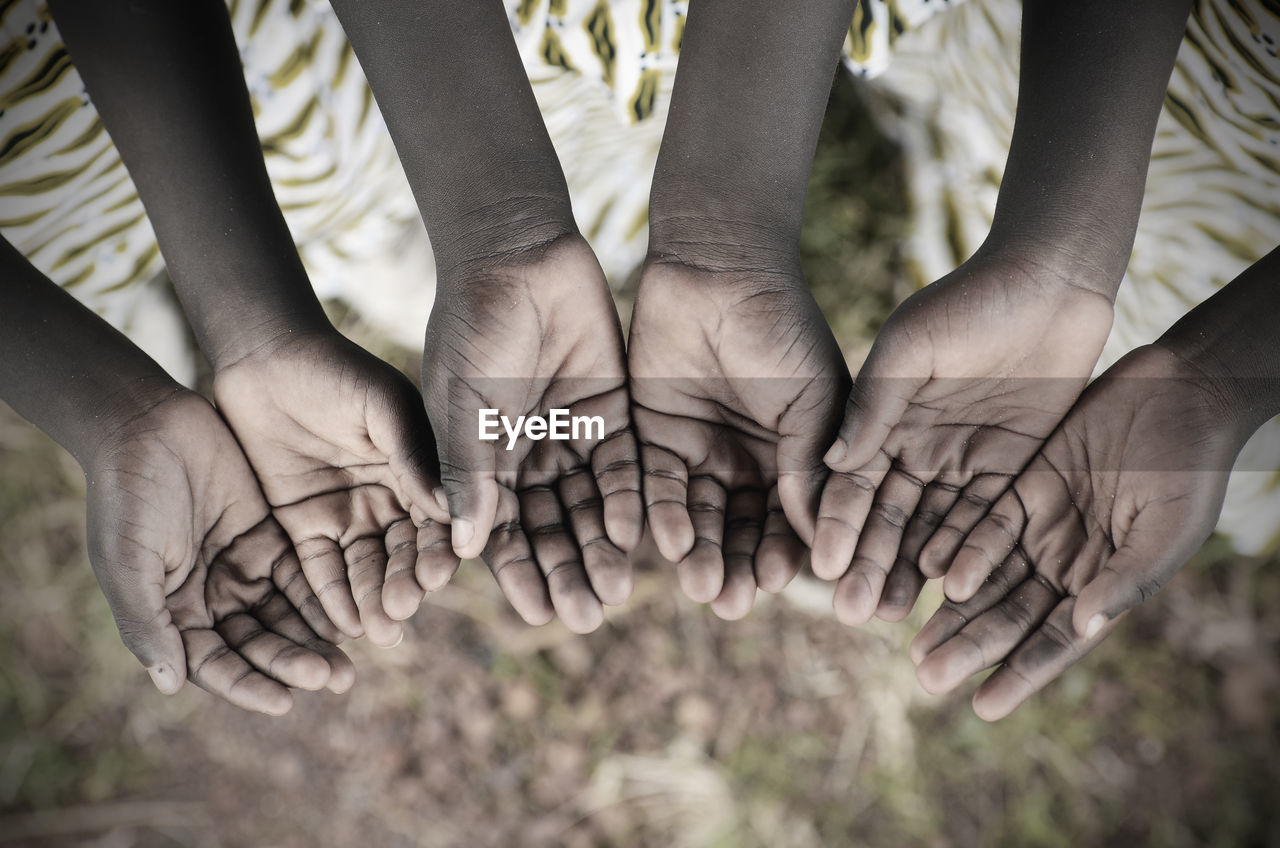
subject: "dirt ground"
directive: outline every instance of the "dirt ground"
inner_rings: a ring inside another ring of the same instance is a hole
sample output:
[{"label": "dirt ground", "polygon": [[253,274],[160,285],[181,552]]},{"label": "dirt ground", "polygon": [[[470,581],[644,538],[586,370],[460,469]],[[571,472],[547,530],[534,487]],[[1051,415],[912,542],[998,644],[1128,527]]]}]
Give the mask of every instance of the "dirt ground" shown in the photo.
[{"label": "dirt ground", "polygon": [[[482,563],[467,563],[450,586],[428,598],[398,648],[349,645],[360,679],[346,696],[301,693],[291,715],[274,719],[243,713],[190,686],[173,699],[159,695],[121,643],[84,556],[83,478],[68,455],[0,406],[0,845],[116,846],[724,846],[879,846],[1280,845],[1280,819],[1271,812],[1280,793],[1280,561],[1237,558],[1216,541],[1085,661],[1007,720],[989,726],[972,715],[966,691],[948,699],[928,697],[916,684],[905,646],[940,598],[934,586],[907,623],[846,629],[830,616],[830,588],[804,575],[779,597],[763,597],[745,621],[726,624],[679,595],[671,569],[651,553],[640,556],[636,595],[590,637],[573,636],[557,624],[529,629],[508,610]],[[890,147],[877,141],[848,84],[838,87],[815,174],[805,246],[811,283],[854,363],[898,295],[892,240],[901,222],[901,185]],[[412,366],[411,353],[380,350]]]}]

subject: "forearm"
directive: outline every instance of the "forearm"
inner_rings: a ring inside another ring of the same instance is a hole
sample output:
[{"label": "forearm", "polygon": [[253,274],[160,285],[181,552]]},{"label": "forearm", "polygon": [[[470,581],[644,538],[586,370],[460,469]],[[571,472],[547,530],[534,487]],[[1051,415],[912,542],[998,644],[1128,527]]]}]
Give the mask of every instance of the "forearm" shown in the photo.
[{"label": "forearm", "polygon": [[219,0],[54,0],[51,4],[60,30],[97,109],[135,183],[154,228],[170,274],[203,350],[216,367],[232,362],[281,333],[328,327],[271,189],[225,4]]},{"label": "forearm", "polygon": [[799,236],[806,186],[841,47],[853,14],[853,0],[825,0],[801,4],[778,3],[773,0],[701,0],[690,7],[668,122],[657,163],[650,202],[650,253],[669,254],[699,264],[733,263],[731,255],[717,256],[717,244],[750,251],[793,253]]},{"label": "forearm", "polygon": [[1242,273],[1233,281],[1188,313],[1161,337],[1158,344],[1171,350],[1214,379],[1231,402],[1235,425],[1245,439],[1271,418],[1280,414],[1280,346],[1276,342],[1280,329],[1280,247]]},{"label": "forearm", "polygon": [[0,242],[0,398],[63,446],[87,469],[100,443],[119,426],[182,388],[136,346],[40,273],[4,240]]},{"label": "forearm", "polygon": [[1143,195],[1155,128],[1192,0],[1135,0],[1123,3],[1095,0],[1064,3],[1057,0],[1024,0],[1023,9],[1021,66],[1015,127],[988,246],[1015,246],[1083,268],[1105,295],[1114,299],[1131,251]]},{"label": "forearm", "polygon": [[333,0],[332,4],[360,60],[389,129],[428,230],[442,272],[458,264],[519,251],[576,230],[564,176],[534,96],[500,0],[422,0],[410,4],[394,0]]}]

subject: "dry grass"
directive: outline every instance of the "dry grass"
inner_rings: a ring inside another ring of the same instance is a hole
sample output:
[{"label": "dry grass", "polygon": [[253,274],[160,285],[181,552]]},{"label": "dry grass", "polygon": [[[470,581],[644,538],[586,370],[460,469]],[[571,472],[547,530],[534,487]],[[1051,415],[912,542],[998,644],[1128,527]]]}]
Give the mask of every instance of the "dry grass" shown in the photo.
[{"label": "dry grass", "polygon": [[[963,696],[933,700],[917,688],[904,648],[925,610],[903,625],[845,629],[829,617],[829,589],[804,577],[778,598],[763,598],[747,620],[727,625],[679,596],[669,568],[645,554],[635,598],[590,637],[574,637],[558,625],[527,629],[507,610],[483,567],[469,562],[450,586],[428,599],[398,649],[350,646],[362,678],[348,696],[306,695],[283,720],[246,715],[190,688],[171,700],[158,696],[119,640],[84,556],[82,483],[71,459],[5,409],[0,415],[0,845],[378,846],[523,845],[713,846],[1280,845],[1280,830],[1270,810],[1280,777],[1279,569],[1210,549],[1090,658],[1012,718],[991,727],[973,717]],[[883,246],[901,220],[891,151],[846,141],[864,123],[843,89],[838,121],[828,127],[817,173],[826,186],[811,197],[813,217],[841,222],[811,236],[810,277],[850,351],[864,345],[893,301],[893,253]],[[381,349],[408,368],[414,354]]]}]

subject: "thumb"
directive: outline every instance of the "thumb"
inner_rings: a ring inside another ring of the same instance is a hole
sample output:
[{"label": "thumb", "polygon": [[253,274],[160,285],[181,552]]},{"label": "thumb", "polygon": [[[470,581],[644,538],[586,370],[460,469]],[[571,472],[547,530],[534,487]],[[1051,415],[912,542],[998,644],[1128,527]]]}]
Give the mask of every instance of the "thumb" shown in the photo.
[{"label": "thumb", "polygon": [[1084,586],[1078,594],[1072,617],[1073,626],[1077,633],[1091,639],[1109,622],[1148,599],[1165,585],[1199,547],[1203,539],[1191,544],[1171,538],[1168,528],[1157,529],[1155,520],[1143,521],[1150,513],[1139,515],[1124,542],[1108,559],[1095,577]]},{"label": "thumb", "polygon": [[370,436],[376,447],[387,456],[398,494],[406,511],[410,513],[415,523],[420,526],[428,519],[443,523],[448,523],[450,514],[440,476],[435,438],[420,396],[413,390],[413,397],[393,406],[384,422],[370,422]]},{"label": "thumb", "polygon": [[187,674],[185,649],[181,635],[166,606],[162,582],[164,573],[163,567],[142,572],[120,567],[109,569],[95,569],[124,644],[146,669],[157,688],[164,694],[174,694],[182,688]]},{"label": "thumb", "polygon": [[[885,360],[890,357],[880,349],[874,348],[855,380],[846,404],[844,417],[839,427],[837,436],[824,458],[825,464],[835,472],[855,472],[871,462],[903,415],[916,393],[929,379],[904,361],[891,369]],[[903,371],[917,376],[904,376]]]},{"label": "thumb", "polygon": [[450,516],[452,548],[460,559],[473,559],[483,552],[495,522],[499,499],[499,488],[495,475],[496,459],[493,443],[480,441],[475,432],[465,432],[465,428],[455,426],[447,436],[445,453],[441,461],[441,478]]},{"label": "thumb", "polygon": [[777,445],[778,495],[785,517],[799,538],[808,546],[812,546],[821,495],[829,473],[822,455],[841,422],[840,390],[849,385],[847,372],[840,381],[827,380],[811,382],[805,393],[790,404],[779,422],[780,437]]}]

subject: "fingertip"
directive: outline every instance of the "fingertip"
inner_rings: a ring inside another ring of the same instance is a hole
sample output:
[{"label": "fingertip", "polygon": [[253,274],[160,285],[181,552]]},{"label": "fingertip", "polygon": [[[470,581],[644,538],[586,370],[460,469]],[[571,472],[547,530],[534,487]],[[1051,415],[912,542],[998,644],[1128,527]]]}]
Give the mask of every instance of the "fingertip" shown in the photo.
[{"label": "fingertip", "polygon": [[587,635],[597,630],[604,622],[603,608],[600,603],[598,601],[591,603],[578,603],[577,608],[567,614],[561,614],[561,620],[570,631],[577,635]]},{"label": "fingertip", "polygon": [[603,605],[616,606],[623,604],[630,598],[634,585],[633,573],[628,561],[621,566],[611,569],[604,576],[598,573],[591,576],[592,588]]},{"label": "fingertip", "polygon": [[469,519],[461,518],[453,518],[451,526],[451,544],[456,555],[461,559],[473,559],[479,556],[483,550],[486,540],[477,536],[475,522]]},{"label": "fingertip", "polygon": [[371,616],[371,620],[366,625],[366,634],[370,642],[379,647],[390,648],[399,645],[404,635],[403,626],[398,622],[384,616]]},{"label": "fingertip", "polygon": [[324,657],[316,653],[309,651],[303,655],[297,658],[289,670],[287,685],[307,691],[319,691],[327,686],[332,673],[330,665]]},{"label": "fingertip", "polygon": [[910,659],[914,666],[919,667],[930,651],[930,647],[922,637],[924,633],[923,630],[915,636],[909,646],[908,653]]},{"label": "fingertip", "polygon": [[842,438],[837,438],[823,457],[824,464],[835,471],[841,471],[850,470],[843,467],[843,464],[848,455],[849,451],[847,442]]},{"label": "fingertip", "polygon": [[330,672],[326,688],[335,694],[344,694],[350,690],[356,681],[356,670],[354,664],[342,651],[334,651],[332,656],[328,657]]},{"label": "fingertip", "polygon": [[854,579],[843,578],[837,585],[833,600],[833,608],[838,621],[847,626],[861,626],[870,621],[875,608],[869,587],[861,575],[853,575]]},{"label": "fingertip", "polygon": [[724,587],[724,564],[717,551],[704,552],[696,547],[691,553],[677,564],[678,580],[682,590],[690,599],[697,603],[710,603],[718,597]]},{"label": "fingertip", "polygon": [[723,591],[715,600],[711,601],[711,608],[714,614],[719,618],[726,621],[737,621],[747,616],[753,608],[756,594],[755,586],[753,585],[745,589],[734,591]]},{"label": "fingertip", "polygon": [[974,696],[972,700],[972,707],[976,716],[985,722],[995,722],[1010,715],[1019,704],[1005,704],[986,696],[981,688]]},{"label": "fingertip", "polygon": [[943,582],[943,591],[947,599],[954,603],[959,604],[971,599],[980,587],[982,580],[961,572],[957,572],[953,570],[946,575]]},{"label": "fingertip", "polygon": [[270,716],[279,717],[290,712],[294,704],[294,698],[291,692],[283,686],[278,686],[271,695],[266,695],[256,707],[258,711]]},{"label": "fingertip", "polygon": [[696,541],[695,532],[690,518],[686,509],[669,503],[666,508],[658,507],[650,509],[649,518],[654,540],[660,554],[669,562],[678,563],[691,554]]},{"label": "fingertip", "polygon": [[888,623],[896,623],[905,619],[909,614],[912,606],[890,600],[886,598],[881,600],[873,616]]},{"label": "fingertip", "polygon": [[639,545],[643,535],[645,520],[643,503],[638,493],[631,493],[631,497],[626,497],[621,494],[616,494],[604,500],[604,523],[607,535],[612,543],[623,552],[630,553]]},{"label": "fingertip", "polygon": [[185,680],[184,676],[179,675],[174,667],[168,663],[161,663],[146,669],[157,689],[165,695],[174,695],[183,687]]}]

